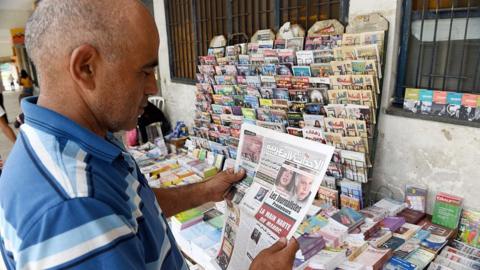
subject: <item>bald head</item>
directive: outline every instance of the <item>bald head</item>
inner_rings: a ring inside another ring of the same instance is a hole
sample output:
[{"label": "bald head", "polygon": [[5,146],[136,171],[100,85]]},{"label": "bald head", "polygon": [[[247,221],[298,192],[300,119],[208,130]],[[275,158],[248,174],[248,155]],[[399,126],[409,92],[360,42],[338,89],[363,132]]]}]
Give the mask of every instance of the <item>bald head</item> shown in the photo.
[{"label": "bald head", "polygon": [[89,44],[96,48],[105,59],[112,61],[121,56],[129,47],[129,39],[136,33],[128,32],[133,26],[135,19],[131,18],[135,16],[146,18],[151,17],[143,5],[138,0],[116,0],[114,5],[111,1],[101,0],[42,0],[28,21],[26,27],[26,45],[27,51],[41,74],[46,73],[55,66],[55,60],[67,56],[77,47],[84,44]]},{"label": "bald head", "polygon": [[38,104],[64,115],[99,134],[103,134],[107,131],[116,131],[135,127],[137,118],[145,106],[148,95],[156,94],[157,88],[154,73],[158,60],[159,39],[154,19],[142,3],[136,0],[42,0],[27,23],[26,30],[26,48],[37,68],[41,90]]}]

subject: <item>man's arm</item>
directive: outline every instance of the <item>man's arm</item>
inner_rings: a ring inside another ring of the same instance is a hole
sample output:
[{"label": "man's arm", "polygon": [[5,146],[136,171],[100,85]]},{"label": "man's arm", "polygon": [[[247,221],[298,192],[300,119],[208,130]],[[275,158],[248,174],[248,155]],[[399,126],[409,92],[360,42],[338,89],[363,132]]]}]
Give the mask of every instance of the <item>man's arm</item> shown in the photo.
[{"label": "man's arm", "polygon": [[176,188],[164,189],[153,189],[155,193],[157,200],[165,215],[169,217],[181,212],[201,205],[208,202],[215,201],[220,201],[224,199],[224,195],[228,192],[231,186],[244,178],[245,174],[243,169],[237,173],[230,169],[220,173],[206,181],[199,183]]}]

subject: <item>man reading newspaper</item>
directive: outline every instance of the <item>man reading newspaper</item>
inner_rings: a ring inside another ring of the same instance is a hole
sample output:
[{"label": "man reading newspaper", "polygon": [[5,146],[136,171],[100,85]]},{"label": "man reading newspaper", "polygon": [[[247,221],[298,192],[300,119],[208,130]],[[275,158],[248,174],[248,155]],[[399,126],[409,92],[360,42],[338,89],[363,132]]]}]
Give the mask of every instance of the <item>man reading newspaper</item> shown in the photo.
[{"label": "man reading newspaper", "polygon": [[[230,171],[219,174],[209,181],[176,189],[151,189],[132,157],[113,136],[112,132],[134,129],[147,101],[147,97],[158,92],[154,71],[158,61],[159,39],[154,19],[139,0],[41,0],[26,26],[26,48],[39,73],[39,82],[42,90],[39,97],[25,99],[21,104],[26,117],[17,141],[6,164],[0,180],[0,251],[8,269],[113,269],[117,270],[148,269],[188,269],[187,265],[168,226],[167,217],[210,201],[220,201],[231,185],[244,177],[244,173]],[[255,270],[290,269],[297,246],[295,241],[281,240],[258,254],[250,268]],[[242,269],[250,267],[248,262]]]}]

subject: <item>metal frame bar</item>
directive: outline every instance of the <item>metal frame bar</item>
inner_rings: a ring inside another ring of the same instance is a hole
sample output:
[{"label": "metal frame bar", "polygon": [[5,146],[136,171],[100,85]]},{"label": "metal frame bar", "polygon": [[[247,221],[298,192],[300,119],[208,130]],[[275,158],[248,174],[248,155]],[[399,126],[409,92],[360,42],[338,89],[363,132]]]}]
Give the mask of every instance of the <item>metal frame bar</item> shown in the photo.
[{"label": "metal frame bar", "polygon": [[407,58],[409,39],[410,34],[411,20],[412,0],[405,0],[403,3],[403,19],[401,35],[400,51],[398,65],[397,86],[395,89],[394,99],[392,103],[396,105],[402,105],[404,97],[403,98],[404,89],[403,85],[405,82],[406,75],[406,71],[404,68],[407,64]]},{"label": "metal frame bar", "polygon": [[[435,0],[435,6],[431,5],[425,8],[426,3],[432,2],[423,0],[423,7],[415,11],[412,10],[412,4],[413,0],[405,0],[403,4],[403,17],[400,50],[398,68],[397,82],[394,94],[394,100],[393,105],[400,106],[403,104],[403,98],[405,87],[415,87],[420,88],[425,87],[447,91],[448,90],[454,90],[458,92],[469,92],[479,94],[480,88],[476,85],[479,79],[480,51],[477,59],[477,44],[475,50],[469,52],[470,47],[473,43],[467,39],[470,18],[475,17],[480,17],[480,7],[477,0],[468,0],[468,2],[459,8],[457,0],[452,0],[449,8],[440,5],[440,0]],[[417,72],[413,76],[413,82],[407,82],[406,69],[409,65],[409,38],[411,34],[411,25],[414,20],[421,20],[419,51],[419,57],[416,58]],[[459,39],[459,44],[452,40],[454,19],[466,18],[463,39]],[[433,42],[423,43],[424,21],[434,19],[435,23],[433,31]],[[440,26],[438,22],[441,19],[449,19],[448,39],[444,41],[438,41],[438,31]],[[424,57],[424,53],[429,54],[429,59],[424,59],[429,62],[429,72],[423,68]],[[458,59],[452,55],[452,49],[457,53],[459,48],[463,48]],[[447,53],[444,62],[440,60],[440,53]],[[432,52],[425,52],[425,46],[432,46]],[[460,66],[457,70],[452,69],[452,65],[457,66],[458,62]],[[473,65],[476,70],[471,70]],[[475,65],[470,61],[476,61]],[[441,63],[445,65],[437,67]]]},{"label": "metal frame bar", "polygon": [[[180,1],[164,0],[164,7],[166,12],[170,73],[173,82],[194,83],[194,78],[198,56],[205,54],[208,48],[208,40],[215,35],[222,34],[229,36],[234,32],[238,34],[243,32],[250,37],[259,28],[271,28],[278,30],[285,19],[290,21],[293,15],[296,19],[296,23],[303,23],[307,31],[312,22],[310,18],[313,10],[317,9],[317,20],[319,20],[324,10],[321,6],[326,7],[328,18],[334,16],[333,7],[338,4],[338,20],[346,24],[348,17],[349,0],[263,0],[268,2],[249,0],[184,0]],[[235,7],[237,12],[233,12]],[[191,50],[188,46],[192,46]]]}]

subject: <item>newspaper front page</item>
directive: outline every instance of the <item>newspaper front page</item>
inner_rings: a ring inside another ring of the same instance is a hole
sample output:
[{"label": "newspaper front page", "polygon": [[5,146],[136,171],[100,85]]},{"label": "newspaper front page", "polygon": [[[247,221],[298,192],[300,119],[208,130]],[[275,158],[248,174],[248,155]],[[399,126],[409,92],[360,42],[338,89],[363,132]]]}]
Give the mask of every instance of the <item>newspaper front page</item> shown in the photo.
[{"label": "newspaper front page", "polygon": [[315,197],[333,154],[334,148],[320,143],[289,135],[249,124],[244,124],[241,131],[241,135],[235,167],[237,170],[241,168],[245,169],[247,177],[233,188],[234,195],[232,200],[227,200],[227,208],[220,249],[216,261],[219,270],[246,270],[259,252],[275,243],[281,237],[291,238],[305,216]]}]

